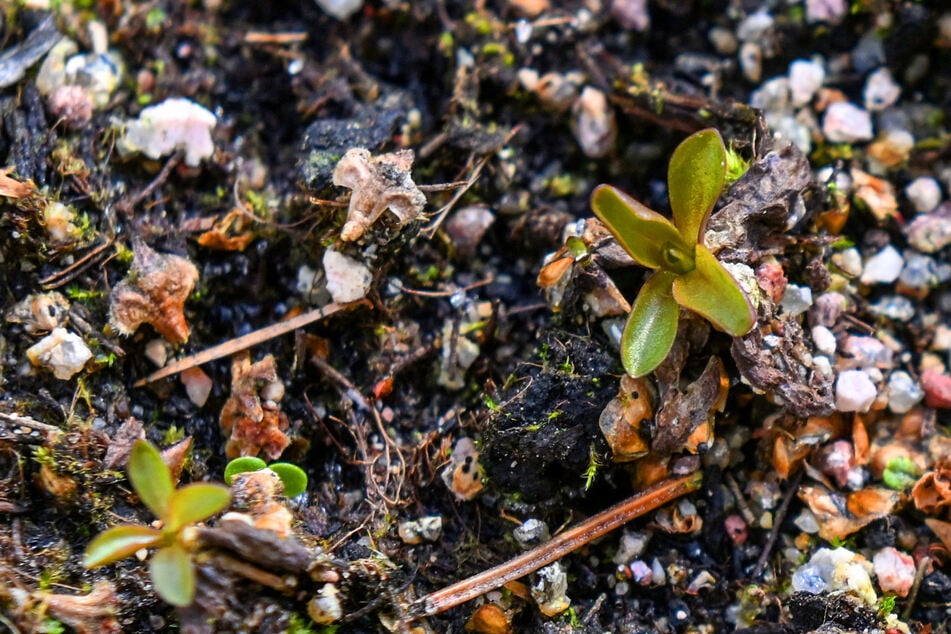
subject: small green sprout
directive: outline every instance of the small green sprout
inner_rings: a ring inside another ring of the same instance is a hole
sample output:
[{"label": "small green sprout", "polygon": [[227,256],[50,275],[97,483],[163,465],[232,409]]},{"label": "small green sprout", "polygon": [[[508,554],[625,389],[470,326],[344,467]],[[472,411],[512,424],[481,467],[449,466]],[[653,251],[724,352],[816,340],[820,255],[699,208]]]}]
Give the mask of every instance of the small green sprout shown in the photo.
[{"label": "small green sprout", "polygon": [[129,556],[144,548],[158,548],[150,560],[150,573],[156,593],[168,603],[181,607],[189,605],[194,600],[196,582],[194,564],[183,537],[184,530],[191,525],[204,520],[224,509],[230,503],[230,493],[226,487],[209,483],[193,483],[176,490],[169,469],[164,463],[158,450],[147,441],[138,440],[133,446],[128,465],[128,477],[139,498],[162,522],[162,529],[139,525],[128,525],[111,528],[95,537],[86,549],[83,563],[86,568],[94,568],[112,563]]},{"label": "small green sprout", "polygon": [[921,474],[921,471],[915,462],[908,456],[898,456],[888,461],[882,475],[883,482],[888,488],[900,491],[910,489],[918,480]]},{"label": "small green sprout", "polygon": [[282,482],[284,495],[289,498],[295,497],[306,491],[308,480],[306,473],[294,464],[282,462],[276,462],[269,465],[259,458],[250,456],[245,456],[231,460],[226,467],[224,474],[224,482],[230,485],[235,475],[241,473],[258,471],[267,467],[276,473]]},{"label": "small green sprout", "polygon": [[597,186],[592,197],[592,206],[595,213],[637,263],[657,271],[645,282],[635,301],[621,339],[622,364],[629,375],[636,378],[650,373],[663,361],[672,347],[677,331],[680,305],[702,316],[717,328],[733,336],[743,336],[755,325],[755,313],[747,296],[730,274],[703,243],[704,227],[725,183],[727,165],[726,150],[718,130],[706,129],[691,135],[676,148],[669,164],[668,183],[673,222],[617,189],[607,185]]}]

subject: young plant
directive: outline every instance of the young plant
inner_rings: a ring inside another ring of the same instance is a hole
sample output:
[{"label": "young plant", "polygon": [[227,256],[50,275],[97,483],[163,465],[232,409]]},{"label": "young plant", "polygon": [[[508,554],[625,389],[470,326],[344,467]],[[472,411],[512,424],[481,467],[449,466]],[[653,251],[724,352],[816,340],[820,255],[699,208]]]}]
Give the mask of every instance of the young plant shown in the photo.
[{"label": "young plant", "polygon": [[276,462],[269,465],[259,458],[251,456],[245,456],[232,459],[226,467],[224,474],[224,482],[230,485],[234,476],[240,473],[258,471],[265,468],[269,468],[277,474],[283,485],[283,494],[290,499],[306,491],[308,479],[306,473],[294,464],[283,462]]},{"label": "young plant", "polygon": [[162,529],[139,525],[128,525],[111,528],[94,538],[87,548],[84,557],[84,567],[91,568],[106,565],[132,555],[143,548],[158,548],[150,560],[150,573],[156,593],[169,604],[182,607],[191,604],[195,593],[195,573],[193,561],[183,539],[183,532],[188,526],[204,520],[224,509],[230,503],[230,492],[225,486],[208,483],[193,483],[176,490],[169,469],[164,463],[158,450],[147,441],[138,440],[133,446],[128,465],[128,477],[139,498],[162,522]]},{"label": "young plant", "polygon": [[755,314],[747,296],[730,274],[703,244],[705,225],[726,181],[727,154],[719,132],[714,129],[706,129],[691,135],[676,148],[670,162],[668,173],[668,186],[673,222],[617,189],[607,185],[597,186],[592,197],[592,206],[595,213],[638,264],[657,270],[643,286],[634,303],[621,339],[622,363],[629,376],[640,377],[652,372],[669,353],[676,336],[680,306],[702,315],[717,328],[733,336],[742,336],[751,330],[755,322]]}]

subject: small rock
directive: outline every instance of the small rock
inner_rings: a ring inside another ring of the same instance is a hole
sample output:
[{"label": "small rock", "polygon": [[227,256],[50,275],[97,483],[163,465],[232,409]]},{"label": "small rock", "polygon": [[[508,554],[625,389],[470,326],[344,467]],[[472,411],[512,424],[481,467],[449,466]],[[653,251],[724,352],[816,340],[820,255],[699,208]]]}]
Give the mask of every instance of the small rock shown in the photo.
[{"label": "small rock", "polygon": [[865,108],[870,111],[880,111],[894,104],[900,96],[901,88],[894,80],[890,71],[883,67],[870,74],[867,78],[863,93]]},{"label": "small rock", "polygon": [[908,412],[924,398],[924,391],[907,371],[897,370],[889,376],[885,391],[888,398],[888,407],[893,413],[903,414]]},{"label": "small rock", "polygon": [[319,625],[330,625],[337,621],[343,617],[343,608],[340,601],[339,595],[339,591],[334,584],[327,583],[323,586],[308,603],[307,608],[308,614],[313,621]]},{"label": "small rock", "polygon": [[839,143],[851,143],[871,140],[873,136],[872,123],[869,112],[847,102],[836,102],[829,105],[825,113],[822,125],[823,133],[828,141]]},{"label": "small rock", "polygon": [[70,303],[60,292],[52,291],[51,292],[31,294],[15,304],[6,314],[6,322],[23,324],[23,330],[29,334],[48,333],[64,322],[70,309]]},{"label": "small rock", "polygon": [[209,397],[213,387],[213,380],[199,366],[182,371],[180,379],[185,388],[190,401],[198,407],[203,407]]},{"label": "small rock", "polygon": [[834,25],[840,24],[848,13],[848,3],[844,0],[805,0],[806,21],[810,23],[825,22]]},{"label": "small rock", "polygon": [[872,313],[895,321],[906,322],[911,320],[916,315],[916,308],[909,298],[900,295],[885,295],[869,307]]},{"label": "small rock", "polygon": [[326,249],[323,258],[323,265],[326,278],[327,289],[335,303],[344,303],[354,301],[364,297],[369,290],[372,283],[372,274],[367,266],[357,260],[332,249]]},{"label": "small rock", "polygon": [[855,483],[860,486],[865,482],[860,469],[853,465],[855,456],[852,443],[848,440],[838,440],[821,447],[814,455],[812,461],[814,465],[820,472],[833,479],[839,488],[856,488],[848,485]]},{"label": "small rock", "polygon": [[908,131],[903,129],[891,129],[885,131],[871,144],[867,148],[870,170],[878,172],[882,172],[890,168],[898,167],[908,161],[915,144],[914,136]]},{"label": "small rock", "polygon": [[815,61],[805,60],[796,60],[789,65],[788,75],[789,87],[792,105],[798,107],[808,104],[824,82],[825,76],[825,70],[823,65]]},{"label": "small rock", "polygon": [[45,367],[51,370],[56,378],[63,380],[68,380],[83,369],[86,362],[93,357],[92,353],[81,337],[60,327],[55,327],[51,333],[29,348],[26,352],[28,358],[33,365]]},{"label": "small rock", "polygon": [[818,533],[820,527],[816,518],[810,509],[804,507],[794,521],[794,523],[802,532],[813,535]]},{"label": "small rock", "polygon": [[442,470],[441,475],[442,480],[458,499],[465,501],[471,499],[482,490],[484,473],[479,462],[479,453],[473,440],[468,437],[460,437],[455,444],[450,459],[449,465]]},{"label": "small rock", "polygon": [[794,592],[808,592],[812,594],[820,594],[838,592],[845,592],[859,596],[869,605],[875,605],[877,598],[871,580],[872,565],[862,556],[842,547],[834,549],[822,548],[814,553],[808,562],[794,572],[792,578],[792,588]]},{"label": "small rock", "polygon": [[720,26],[715,26],[708,32],[708,39],[714,47],[718,54],[723,55],[732,55],[738,50],[738,43],[736,38],[731,29]]},{"label": "small rock", "polygon": [[458,210],[446,221],[445,230],[457,252],[460,257],[466,258],[474,255],[479,244],[487,231],[495,221],[495,216],[489,208],[483,205],[470,205]]},{"label": "small rock", "polygon": [[749,15],[737,26],[736,35],[740,41],[761,41],[768,30],[772,28],[774,24],[774,19],[766,10],[759,10]]},{"label": "small rock", "polygon": [[648,11],[647,0],[613,0],[611,3],[611,15],[625,30],[642,32],[648,29],[650,25],[650,17]]},{"label": "small rock", "polygon": [[746,523],[742,516],[737,514],[731,514],[724,519],[724,528],[727,534],[735,545],[739,546],[746,542],[748,538],[748,528]]},{"label": "small rock", "polygon": [[442,527],[442,517],[438,515],[423,517],[417,520],[407,521],[400,523],[398,527],[398,534],[403,542],[410,545],[415,545],[425,542],[434,542],[438,540],[441,535]]},{"label": "small rock", "polygon": [[360,11],[364,3],[364,0],[315,0],[317,5],[325,12],[329,15],[341,21],[345,21],[355,14]]},{"label": "small rock", "polygon": [[543,521],[536,518],[529,518],[513,530],[513,536],[523,549],[529,549],[544,543],[550,539],[550,533],[547,524]]},{"label": "small rock", "polygon": [[891,219],[901,222],[901,217],[898,211],[898,203],[893,187],[889,181],[877,177],[856,168],[849,171],[853,179],[854,189],[854,197],[862,201],[878,222],[883,223]]},{"label": "small rock", "polygon": [[906,196],[918,213],[928,213],[932,211],[940,204],[942,194],[940,186],[937,180],[931,177],[918,177],[906,186],[904,191]]},{"label": "small rock", "polygon": [[921,374],[921,380],[922,388],[925,394],[925,402],[927,406],[939,409],[951,409],[951,376],[935,370],[927,370]]},{"label": "small rock", "polygon": [[910,556],[897,550],[893,547],[885,547],[875,553],[872,560],[875,575],[878,579],[879,585],[882,591],[903,598],[907,596],[913,584],[916,571],[914,559]]},{"label": "small rock", "polygon": [[832,328],[839,321],[839,317],[849,305],[849,301],[843,294],[834,292],[824,293],[816,298],[816,303],[809,312],[809,323],[818,326],[824,326],[827,328]]},{"label": "small rock", "polygon": [[761,109],[768,113],[784,113],[788,110],[790,97],[789,80],[784,77],[780,77],[769,80],[751,94],[750,103],[753,107]]},{"label": "small rock", "polygon": [[841,359],[841,364],[849,368],[868,368],[872,367],[883,368],[891,368],[894,364],[892,351],[883,343],[875,337],[870,336],[850,335],[844,340],[841,351],[845,358]]},{"label": "small rock", "polygon": [[210,157],[215,150],[211,135],[218,118],[211,112],[197,103],[185,98],[170,98],[159,104],[144,108],[137,119],[129,122],[119,144],[122,150],[128,152],[140,152],[154,160],[170,154],[177,150],[184,150],[186,166],[197,167],[202,159]]},{"label": "small rock", "polygon": [[618,549],[613,558],[614,563],[619,565],[640,557],[645,551],[651,536],[649,533],[634,531],[625,531],[620,538]]},{"label": "small rock", "polygon": [[836,390],[835,407],[838,412],[867,412],[877,397],[877,389],[866,373],[860,370],[847,370],[840,373],[836,381]]},{"label": "small rock", "polygon": [[538,605],[540,611],[547,616],[554,617],[568,609],[571,602],[567,595],[568,579],[561,562],[556,562],[539,570],[536,574],[536,580],[530,588],[531,595]]},{"label": "small rock", "polygon": [[868,285],[882,283],[892,283],[899,278],[904,264],[904,260],[901,254],[894,246],[888,245],[870,258],[866,260],[860,280],[864,284]]},{"label": "small rock", "polygon": [[573,129],[575,137],[585,155],[591,158],[601,158],[607,155],[613,148],[617,134],[617,125],[614,111],[609,103],[605,94],[597,89],[589,86],[584,88],[573,106]]},{"label": "small rock", "polygon": [[835,335],[826,326],[818,325],[812,328],[811,332],[813,340],[817,350],[823,354],[831,357],[835,353],[837,345]]},{"label": "small rock", "polygon": [[937,286],[951,277],[951,267],[945,264],[938,264],[932,257],[910,250],[905,252],[905,264],[899,279],[902,284],[910,289],[923,290]]},{"label": "small rock", "polygon": [[752,83],[758,83],[762,77],[762,64],[763,54],[760,45],[755,42],[747,41],[740,46],[739,55],[739,63],[745,78]]},{"label": "small rock", "polygon": [[163,367],[167,361],[169,350],[167,342],[163,339],[157,338],[149,341],[145,347],[145,355],[156,367]]},{"label": "small rock", "polygon": [[521,16],[529,18],[534,18],[540,15],[541,13],[550,9],[550,4],[549,0],[507,0],[507,4],[510,6]]},{"label": "small rock", "polygon": [[699,594],[700,590],[712,588],[716,586],[716,579],[708,570],[703,570],[697,574],[691,582],[687,585],[686,590],[687,594],[695,595]]},{"label": "small rock", "polygon": [[951,243],[951,201],[945,201],[930,213],[916,216],[910,224],[906,225],[904,231],[910,245],[923,253],[935,253]]},{"label": "small rock", "polygon": [[834,254],[831,259],[833,264],[841,270],[841,272],[851,277],[858,277],[862,272],[863,266],[860,252],[855,247],[850,247]]},{"label": "small rock", "polygon": [[876,29],[870,29],[866,34],[861,37],[858,43],[852,51],[851,55],[852,65],[856,72],[863,74],[884,64],[886,60],[882,38]]},{"label": "small rock", "polygon": [[791,316],[797,316],[807,311],[812,306],[813,300],[811,288],[807,286],[800,286],[789,284],[786,287],[780,306]]},{"label": "small rock", "polygon": [[651,584],[653,580],[653,573],[652,569],[647,563],[642,560],[635,560],[630,563],[629,568],[631,576],[631,580],[642,586],[647,586]]},{"label": "small rock", "polygon": [[76,219],[76,212],[71,208],[60,202],[52,202],[43,209],[43,220],[47,231],[51,239],[55,242],[66,242],[74,240],[80,237],[82,231],[73,223]]}]

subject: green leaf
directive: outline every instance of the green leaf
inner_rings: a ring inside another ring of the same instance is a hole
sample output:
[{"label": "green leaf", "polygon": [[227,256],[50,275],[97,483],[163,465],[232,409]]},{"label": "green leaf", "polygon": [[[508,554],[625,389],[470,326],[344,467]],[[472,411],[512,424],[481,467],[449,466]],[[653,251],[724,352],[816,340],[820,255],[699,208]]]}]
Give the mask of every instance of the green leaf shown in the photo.
[{"label": "green leaf", "polygon": [[686,242],[691,245],[700,242],[703,227],[724,186],[727,166],[726,152],[721,136],[717,130],[711,128],[697,132],[686,139],[675,149],[669,165],[668,174],[669,198],[675,224]]},{"label": "green leaf", "polygon": [[675,279],[673,283],[673,297],[682,306],[704,317],[717,328],[735,337],[744,335],[751,330],[755,322],[755,313],[746,295],[731,275],[704,245],[698,245],[696,256],[696,269]]},{"label": "green leaf", "polygon": [[633,377],[641,377],[653,371],[667,356],[675,339],[679,317],[679,307],[671,294],[671,286],[677,275],[664,271],[659,271],[650,277],[639,292],[631,311],[621,339],[621,353],[622,363],[627,373]]},{"label": "green leaf", "polygon": [[206,519],[224,509],[230,503],[230,491],[224,486],[208,483],[193,483],[175,491],[169,500],[165,529],[172,532],[177,531],[184,526]]},{"label": "green leaf", "polygon": [[650,268],[667,270],[676,273],[685,273],[693,268],[693,245],[686,244],[675,226],[666,218],[612,186],[600,185],[594,191],[591,204],[594,211],[623,247],[639,264]]},{"label": "green leaf", "polygon": [[224,482],[229,485],[232,484],[232,480],[234,476],[240,473],[251,472],[257,471],[266,467],[266,463],[261,458],[250,456],[244,456],[233,459],[228,463],[224,472]]},{"label": "green leaf", "polygon": [[150,561],[150,573],[156,593],[164,600],[170,604],[179,607],[185,607],[192,603],[195,593],[195,575],[194,566],[186,550],[180,544],[176,543],[170,546],[157,551]]},{"label": "green leaf", "polygon": [[292,498],[306,491],[308,479],[306,473],[300,468],[294,464],[283,462],[269,464],[268,467],[278,475],[283,484],[283,494],[287,497]]},{"label": "green leaf", "polygon": [[164,540],[162,532],[146,526],[134,525],[126,525],[112,528],[98,535],[89,543],[84,554],[83,565],[87,568],[94,568],[112,563],[132,555],[142,548],[146,548],[160,546]]},{"label": "green leaf", "polygon": [[169,498],[174,490],[174,486],[169,469],[162,459],[158,450],[146,440],[137,440],[133,446],[128,465],[128,476],[133,487],[145,505],[158,517],[164,519],[167,511]]}]

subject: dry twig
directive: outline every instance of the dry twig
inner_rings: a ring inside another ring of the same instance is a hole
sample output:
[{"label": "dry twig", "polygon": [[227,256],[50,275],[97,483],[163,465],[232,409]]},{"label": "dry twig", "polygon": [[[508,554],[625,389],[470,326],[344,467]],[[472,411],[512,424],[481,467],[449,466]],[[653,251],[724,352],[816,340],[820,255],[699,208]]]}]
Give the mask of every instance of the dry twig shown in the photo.
[{"label": "dry twig", "polygon": [[409,615],[414,618],[436,615],[546,566],[633,519],[653,510],[670,501],[698,489],[702,482],[702,471],[685,476],[666,480],[619,503],[558,535],[543,545],[495,567],[420,598],[410,606]]}]

